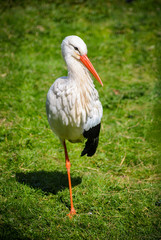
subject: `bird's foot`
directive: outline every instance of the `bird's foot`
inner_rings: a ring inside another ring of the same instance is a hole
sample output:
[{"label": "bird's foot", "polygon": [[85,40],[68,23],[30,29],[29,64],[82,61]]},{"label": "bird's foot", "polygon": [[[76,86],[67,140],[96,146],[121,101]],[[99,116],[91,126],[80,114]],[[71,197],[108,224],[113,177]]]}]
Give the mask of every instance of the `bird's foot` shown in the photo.
[{"label": "bird's foot", "polygon": [[76,215],[76,212],[74,208],[73,207],[68,215],[70,219],[71,218],[74,216],[72,215]]}]

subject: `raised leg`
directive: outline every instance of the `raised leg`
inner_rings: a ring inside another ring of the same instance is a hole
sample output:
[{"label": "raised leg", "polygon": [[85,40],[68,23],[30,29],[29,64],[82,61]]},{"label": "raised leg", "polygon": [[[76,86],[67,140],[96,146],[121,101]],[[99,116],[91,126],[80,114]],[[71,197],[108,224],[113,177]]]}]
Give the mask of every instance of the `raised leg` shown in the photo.
[{"label": "raised leg", "polygon": [[65,158],[67,171],[68,176],[69,188],[70,195],[71,209],[71,210],[69,214],[68,213],[69,217],[71,217],[76,214],[76,212],[73,205],[72,194],[71,178],[70,175],[70,161],[69,161],[66,145],[64,140],[63,142],[65,154]]}]

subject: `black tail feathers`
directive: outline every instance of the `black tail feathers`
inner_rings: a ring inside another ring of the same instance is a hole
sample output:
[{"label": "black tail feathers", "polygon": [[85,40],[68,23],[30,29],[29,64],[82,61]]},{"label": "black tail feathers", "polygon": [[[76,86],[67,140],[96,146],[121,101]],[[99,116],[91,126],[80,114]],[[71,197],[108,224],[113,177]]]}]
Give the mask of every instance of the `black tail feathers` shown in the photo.
[{"label": "black tail feathers", "polygon": [[85,146],[81,154],[81,156],[84,156],[86,153],[88,157],[90,157],[94,155],[96,151],[98,144],[99,140],[99,136],[101,123],[96,126],[91,128],[87,131],[83,131],[85,132],[83,134],[86,139],[87,137],[87,140],[85,144]]},{"label": "black tail feathers", "polygon": [[84,156],[86,153],[88,157],[90,157],[94,155],[96,151],[98,145],[99,137],[92,139],[88,139],[86,142],[85,147],[81,154],[81,156]]}]

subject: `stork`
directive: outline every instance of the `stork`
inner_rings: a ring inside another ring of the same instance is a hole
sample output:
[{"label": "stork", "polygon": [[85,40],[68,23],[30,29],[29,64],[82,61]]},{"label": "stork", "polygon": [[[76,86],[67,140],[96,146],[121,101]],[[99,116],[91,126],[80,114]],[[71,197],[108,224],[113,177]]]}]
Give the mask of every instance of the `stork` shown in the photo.
[{"label": "stork", "polygon": [[67,36],[62,42],[61,46],[62,54],[67,66],[68,72],[68,77],[61,77],[55,80],[55,81],[50,88],[47,95],[46,108],[48,121],[50,126],[52,130],[59,138],[64,148],[66,165],[68,177],[70,197],[71,209],[69,215],[71,217],[76,214],[73,204],[72,195],[71,179],[70,174],[70,163],[67,151],[65,140],[67,140],[73,143],[81,142],[85,139],[87,139],[83,150],[81,156],[87,155],[89,157],[93,156],[96,151],[98,145],[101,122],[103,111],[101,103],[99,100],[99,96],[97,91],[94,86],[93,81],[89,72],[89,70],[103,87],[102,81],[87,56],[87,47],[83,40],[77,36],[73,35],[71,36]]}]

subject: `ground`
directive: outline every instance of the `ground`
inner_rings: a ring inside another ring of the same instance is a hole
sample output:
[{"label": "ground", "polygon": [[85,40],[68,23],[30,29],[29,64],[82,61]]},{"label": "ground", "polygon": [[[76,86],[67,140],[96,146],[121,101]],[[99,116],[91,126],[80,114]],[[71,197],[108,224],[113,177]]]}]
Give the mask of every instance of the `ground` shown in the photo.
[{"label": "ground", "polygon": [[[0,106],[0,151],[1,175],[0,202],[1,206],[0,235],[1,239],[123,239],[161,239],[160,217],[161,211],[160,180],[160,160],[161,138],[160,126],[161,67],[160,48],[161,32],[160,27],[161,21],[159,0],[109,1],[39,1],[4,1],[0,8],[0,87],[1,91]],[[65,37],[72,34],[80,36],[88,46],[88,56],[99,74],[104,85],[102,88],[94,79],[104,110],[99,144],[97,152],[92,158],[80,157],[83,145],[67,143],[71,165],[71,172],[74,206],[78,214],[71,220],[67,215],[70,209],[70,203],[68,185],[63,149],[57,137],[53,135],[46,118],[45,105],[47,91],[56,78],[67,75],[66,67],[61,54],[60,44]]]}]

